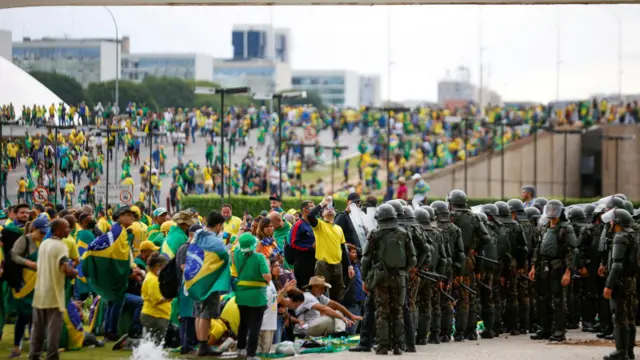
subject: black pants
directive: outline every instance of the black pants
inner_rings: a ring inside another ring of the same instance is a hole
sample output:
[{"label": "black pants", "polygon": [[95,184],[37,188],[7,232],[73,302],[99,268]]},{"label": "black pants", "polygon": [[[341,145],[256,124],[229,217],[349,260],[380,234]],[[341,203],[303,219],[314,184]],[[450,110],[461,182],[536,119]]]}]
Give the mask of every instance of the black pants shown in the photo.
[{"label": "black pants", "polygon": [[242,305],[239,305],[240,321],[238,332],[237,347],[241,350],[246,348],[248,357],[255,356],[257,349],[259,340],[260,330],[262,324],[263,314],[266,309],[266,306],[254,307]]},{"label": "black pants", "polygon": [[374,344],[376,324],[375,311],[376,309],[374,293],[370,293],[365,302],[363,314],[363,320],[361,325],[360,336],[360,346],[368,348],[372,348]]},{"label": "black pants", "polygon": [[310,278],[314,276],[315,272],[315,263],[316,263],[314,250],[309,250],[307,251],[296,251],[295,255],[294,272],[295,277],[297,281],[297,287],[301,289],[309,283]]}]

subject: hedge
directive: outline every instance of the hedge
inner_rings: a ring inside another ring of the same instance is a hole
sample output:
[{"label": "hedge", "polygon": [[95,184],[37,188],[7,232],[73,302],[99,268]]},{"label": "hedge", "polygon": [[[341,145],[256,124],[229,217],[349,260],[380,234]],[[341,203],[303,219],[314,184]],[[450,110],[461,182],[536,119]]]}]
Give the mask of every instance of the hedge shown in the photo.
[{"label": "hedge", "polygon": [[[219,210],[224,203],[230,203],[236,216],[241,216],[245,211],[254,216],[258,215],[261,211],[269,209],[270,203],[267,196],[232,196],[231,201],[226,197],[224,202],[219,195],[191,195],[185,197],[182,202],[182,208],[194,207],[202,214],[207,214],[213,210]],[[284,197],[282,207],[286,210],[293,209],[299,209],[301,201],[296,197]],[[567,198],[564,202],[565,206],[584,203],[591,203],[596,202],[600,198]],[[481,204],[493,203],[501,199],[495,198],[473,198],[468,200],[469,206],[483,205]],[[334,198],[334,204],[337,210],[343,210],[346,206],[346,198]],[[316,205],[322,201],[322,197],[305,197],[302,199],[315,201]],[[442,198],[429,198],[429,202],[437,200],[446,200]],[[634,207],[640,206],[640,202],[634,202]],[[377,200],[382,203],[382,197]]]}]

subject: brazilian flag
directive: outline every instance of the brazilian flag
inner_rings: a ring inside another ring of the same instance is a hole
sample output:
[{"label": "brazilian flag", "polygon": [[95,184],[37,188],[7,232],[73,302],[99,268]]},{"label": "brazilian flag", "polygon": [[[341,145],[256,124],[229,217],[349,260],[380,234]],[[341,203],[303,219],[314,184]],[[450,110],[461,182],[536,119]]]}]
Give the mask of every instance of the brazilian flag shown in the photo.
[{"label": "brazilian flag", "polygon": [[196,234],[194,241],[189,245],[184,273],[184,285],[185,291],[190,298],[196,301],[203,301],[214,292],[225,292],[229,291],[230,285],[230,279],[229,256],[223,241],[214,234],[207,231],[201,231]]},{"label": "brazilian flag", "polygon": [[127,232],[121,225],[116,223],[110,231],[98,237],[91,243],[82,257],[82,269],[87,280],[88,286],[106,301],[112,301],[117,299],[124,294],[128,284],[128,279],[130,271],[130,255],[129,236]]},{"label": "brazilian flag", "polygon": [[180,247],[188,241],[188,237],[185,233],[180,227],[176,226],[172,226],[169,230],[165,239],[163,245],[161,249],[161,253],[166,255],[169,259],[173,259],[176,255]]}]

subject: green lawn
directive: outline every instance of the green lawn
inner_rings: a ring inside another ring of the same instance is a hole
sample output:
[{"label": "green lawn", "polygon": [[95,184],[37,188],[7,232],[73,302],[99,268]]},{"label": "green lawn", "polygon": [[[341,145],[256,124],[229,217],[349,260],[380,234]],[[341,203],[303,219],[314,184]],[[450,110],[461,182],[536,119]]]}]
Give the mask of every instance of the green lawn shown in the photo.
[{"label": "green lawn", "polygon": [[[315,170],[310,172],[305,170],[302,174],[302,180],[304,184],[308,184],[315,183],[318,178],[323,178],[324,181],[330,183],[332,170],[331,163],[321,166],[316,166]],[[344,178],[343,174],[344,166],[344,159],[340,160],[335,169],[335,179],[338,183]],[[355,156],[350,159],[349,167],[350,175],[355,170],[357,170],[358,156]]]}]

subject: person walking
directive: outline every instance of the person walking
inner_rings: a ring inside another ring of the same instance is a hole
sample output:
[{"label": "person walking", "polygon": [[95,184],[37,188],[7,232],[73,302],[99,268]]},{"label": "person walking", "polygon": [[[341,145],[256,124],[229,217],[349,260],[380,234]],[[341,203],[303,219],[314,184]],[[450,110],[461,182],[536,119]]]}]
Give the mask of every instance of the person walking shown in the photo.
[{"label": "person walking", "polygon": [[239,246],[235,251],[233,259],[233,265],[237,270],[236,302],[240,313],[240,322],[238,332],[238,357],[245,357],[249,360],[259,360],[256,356],[263,316],[268,302],[267,293],[267,285],[272,279],[267,260],[263,255],[255,251],[258,242],[251,233],[243,233],[239,239]]}]

